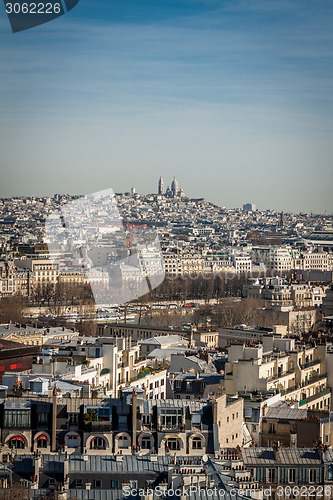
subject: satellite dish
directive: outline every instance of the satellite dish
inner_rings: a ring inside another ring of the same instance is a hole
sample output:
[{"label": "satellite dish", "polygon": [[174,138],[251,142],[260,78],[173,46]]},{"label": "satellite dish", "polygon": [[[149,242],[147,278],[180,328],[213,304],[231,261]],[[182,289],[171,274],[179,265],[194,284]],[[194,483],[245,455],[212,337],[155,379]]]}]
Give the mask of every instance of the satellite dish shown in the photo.
[{"label": "satellite dish", "polygon": [[208,457],[205,453],[205,456],[204,454],[202,458],[203,462],[206,462],[204,463],[208,462]]}]

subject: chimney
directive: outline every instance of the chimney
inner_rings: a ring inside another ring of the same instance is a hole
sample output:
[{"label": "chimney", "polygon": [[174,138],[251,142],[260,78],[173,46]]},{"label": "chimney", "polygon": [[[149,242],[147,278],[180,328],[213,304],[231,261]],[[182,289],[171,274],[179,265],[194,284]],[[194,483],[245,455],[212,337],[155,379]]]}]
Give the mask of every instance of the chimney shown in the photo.
[{"label": "chimney", "polygon": [[132,445],[133,449],[136,449],[137,443],[137,435],[136,437],[137,431],[137,394],[135,389],[133,389],[132,398]]},{"label": "chimney", "polygon": [[212,401],[213,417],[213,424],[218,424],[217,413],[218,408],[218,404],[215,398]]},{"label": "chimney", "polygon": [[279,442],[274,442],[273,445],[273,451],[274,459],[277,460],[279,459]]},{"label": "chimney", "polygon": [[57,391],[55,386],[53,390],[52,412],[52,441],[51,445],[52,449],[52,453],[57,451],[56,440],[57,420]]},{"label": "chimney", "polygon": [[33,460],[34,470],[34,481],[36,484],[36,488],[38,488],[39,478],[39,474],[41,466],[41,455],[40,451],[36,451],[34,454]]},{"label": "chimney", "polygon": [[196,371],[196,379],[198,380],[200,378],[200,374],[199,371]]},{"label": "chimney", "polygon": [[321,440],[319,440],[318,448],[317,449],[320,460],[322,460],[323,456],[324,447],[322,443],[321,444]]},{"label": "chimney", "polygon": [[68,482],[69,472],[69,461],[67,452],[66,450],[64,461],[64,481],[65,489],[68,489],[69,481]]}]

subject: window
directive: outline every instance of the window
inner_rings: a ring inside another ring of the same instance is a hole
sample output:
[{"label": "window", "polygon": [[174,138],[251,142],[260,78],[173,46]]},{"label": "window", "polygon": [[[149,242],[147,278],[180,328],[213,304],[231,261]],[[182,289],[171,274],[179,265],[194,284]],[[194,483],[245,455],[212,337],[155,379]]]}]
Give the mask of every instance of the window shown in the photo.
[{"label": "window", "polygon": [[268,432],[271,433],[275,433],[275,424],[273,423],[269,423],[269,425]]},{"label": "window", "polygon": [[150,415],[143,415],[142,418],[142,424],[145,425],[149,425],[150,423]]},{"label": "window", "polygon": [[317,481],[317,470],[315,469],[310,469],[309,472],[309,482],[312,483],[316,483]]},{"label": "window", "polygon": [[69,413],[69,423],[72,424],[77,424],[78,420],[78,416],[77,413]]},{"label": "window", "polygon": [[47,437],[43,435],[42,435],[40,435],[37,440],[37,448],[47,448],[47,442],[48,444]]},{"label": "window", "polygon": [[120,425],[124,425],[127,424],[127,416],[125,415],[119,415],[118,418],[118,422]]},{"label": "window", "polygon": [[141,445],[142,449],[144,449],[149,450],[151,447],[151,441],[150,437],[143,437],[141,443],[142,443]]},{"label": "window", "polygon": [[67,439],[67,446],[70,448],[77,448],[78,446],[78,435],[69,435]]},{"label": "window", "polygon": [[90,449],[99,450],[105,450],[106,448],[106,442],[104,438],[100,437],[96,437],[92,439],[90,443]]},{"label": "window", "polygon": [[166,450],[179,450],[180,448],[180,440],[176,438],[168,438],[166,442]]},{"label": "window", "polygon": [[194,437],[192,441],[192,448],[195,449],[202,449],[202,439],[199,437]]},{"label": "window", "polygon": [[268,469],[268,482],[270,483],[274,483],[275,481],[275,469]]},{"label": "window", "polygon": [[296,469],[289,469],[288,475],[288,479],[289,483],[295,483],[296,481]]},{"label": "window", "polygon": [[162,379],[161,382],[161,386],[164,386],[164,379]]},{"label": "window", "polygon": [[31,427],[31,414],[30,410],[5,410],[4,419],[4,428],[16,428],[23,429]]},{"label": "window", "polygon": [[83,484],[83,482],[82,478],[77,478],[75,482],[76,484],[76,488],[82,488]]},{"label": "window", "polygon": [[178,429],[183,423],[183,421],[182,408],[161,408],[160,413],[160,427],[172,430],[170,429]]},{"label": "window", "polygon": [[127,448],[129,446],[128,441],[128,437],[125,435],[120,435],[118,438],[118,447],[121,448]]},{"label": "window", "polygon": [[229,423],[229,417],[227,417],[227,423]]},{"label": "window", "polygon": [[112,481],[112,489],[117,489],[118,487],[118,481]]},{"label": "window", "polygon": [[97,488],[101,488],[102,484],[101,480],[94,480],[94,488],[99,489]]},{"label": "window", "polygon": [[49,478],[48,481],[49,486],[54,486],[55,484],[56,483],[54,478]]},{"label": "window", "polygon": [[41,412],[37,414],[38,424],[39,425],[46,425],[48,422],[48,413],[46,412]]},{"label": "window", "polygon": [[19,436],[14,436],[16,437],[12,437],[9,441],[9,447],[13,449],[24,449],[25,447],[25,443],[23,438]]}]

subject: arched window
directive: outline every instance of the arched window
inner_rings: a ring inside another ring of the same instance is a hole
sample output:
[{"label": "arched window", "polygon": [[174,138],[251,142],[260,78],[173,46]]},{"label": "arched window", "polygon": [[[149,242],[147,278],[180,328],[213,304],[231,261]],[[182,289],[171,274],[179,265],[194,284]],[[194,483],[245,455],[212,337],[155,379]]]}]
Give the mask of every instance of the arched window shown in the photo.
[{"label": "arched window", "polygon": [[44,435],[39,435],[37,439],[37,448],[47,448],[48,441],[46,436]]},{"label": "arched window", "polygon": [[202,439],[199,437],[194,437],[192,440],[192,449],[202,449]]},{"label": "arched window", "polygon": [[141,445],[142,449],[149,449],[147,450],[151,449],[151,438],[149,437],[143,437],[141,441],[142,447]]},{"label": "arched window", "polygon": [[121,448],[127,448],[129,445],[128,441],[128,437],[125,435],[120,435],[118,438],[118,447]]},{"label": "arched window", "polygon": [[180,439],[174,438],[170,438],[166,440],[166,448],[167,452],[169,449],[170,451],[175,450],[180,450]]},{"label": "arched window", "polygon": [[90,443],[90,449],[99,450],[105,450],[106,448],[106,442],[104,438],[100,437],[96,437],[92,439]]},{"label": "arched window", "polygon": [[19,436],[15,436],[9,439],[9,447],[15,449],[24,449],[25,447],[25,443],[23,438]]},{"label": "arched window", "polygon": [[67,446],[70,448],[77,448],[79,445],[79,436],[74,434],[75,435],[68,435],[67,440]]}]

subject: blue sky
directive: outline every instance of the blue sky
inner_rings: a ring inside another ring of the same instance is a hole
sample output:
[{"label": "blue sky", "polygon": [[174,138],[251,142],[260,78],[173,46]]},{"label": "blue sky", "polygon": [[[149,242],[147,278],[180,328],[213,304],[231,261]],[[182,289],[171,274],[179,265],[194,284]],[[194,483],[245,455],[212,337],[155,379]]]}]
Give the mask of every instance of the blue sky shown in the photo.
[{"label": "blue sky", "polygon": [[260,208],[274,208],[287,211],[332,212],[333,156],[333,3],[328,1],[240,0],[161,0],[147,1],[80,0],[78,6],[65,16],[32,30],[12,34],[2,4],[0,11],[0,80],[1,171],[0,196],[53,194],[57,192],[86,193],[110,187],[116,192],[129,190],[132,185],[140,192],[155,192],[159,175],[169,184],[175,174],[188,196],[200,196],[224,206],[233,207],[252,201]]}]

